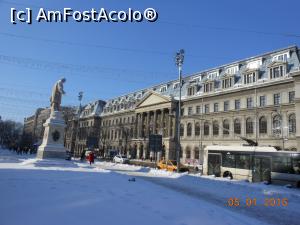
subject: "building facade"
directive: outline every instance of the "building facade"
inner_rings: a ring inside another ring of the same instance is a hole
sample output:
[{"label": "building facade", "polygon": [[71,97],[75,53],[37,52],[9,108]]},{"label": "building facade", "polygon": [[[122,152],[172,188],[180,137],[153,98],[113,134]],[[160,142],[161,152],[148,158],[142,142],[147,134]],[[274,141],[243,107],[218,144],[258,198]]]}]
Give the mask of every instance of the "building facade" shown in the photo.
[{"label": "building facade", "polygon": [[65,143],[65,147],[71,151],[75,156],[79,157],[83,151],[89,148],[95,149],[99,150],[99,141],[101,124],[100,122],[101,120],[100,115],[104,108],[105,102],[101,100],[96,101],[88,104],[82,108],[80,107],[74,115],[70,117],[66,120],[67,128],[66,126]]},{"label": "building facade", "polygon": [[[106,102],[100,100],[90,103],[79,110],[70,114],[66,119],[67,123],[65,145],[69,149],[78,157],[83,151],[90,148],[97,149],[102,156],[107,155],[110,149],[118,150],[122,153],[137,159],[160,158],[175,159],[177,134],[179,131],[181,138],[181,148],[180,157],[183,163],[195,164],[202,163],[204,146],[217,144],[224,145],[237,145],[246,144],[245,140],[255,142],[261,145],[275,146],[279,149],[300,151],[300,64],[299,60],[300,52],[297,46],[293,46],[241,60],[184,77],[182,83],[181,124],[177,131],[176,122],[179,110],[178,105],[180,85],[178,80],[170,81],[111,99]],[[42,109],[38,109],[38,113],[24,121],[24,130],[41,137],[41,127],[37,123],[42,124],[47,113],[42,113]],[[162,136],[162,148],[158,149],[150,149],[149,136],[154,134]]]},{"label": "building facade", "polygon": [[[249,139],[261,145],[271,145],[284,150],[300,151],[299,111],[300,89],[299,78],[300,74],[299,49],[295,46],[252,57],[191,75],[183,78],[182,89],[182,114],[180,130],[181,140],[181,160],[186,163],[199,163],[202,158],[202,152],[205,146],[214,144],[231,145],[240,145],[246,142],[242,139]],[[101,130],[100,135],[105,149],[117,149],[135,158],[144,158],[155,157],[156,152],[149,147],[149,134],[161,134],[163,139],[163,148],[160,157],[175,158],[176,136],[176,115],[178,111],[179,81],[174,80],[112,99],[108,100],[101,114]]]}]

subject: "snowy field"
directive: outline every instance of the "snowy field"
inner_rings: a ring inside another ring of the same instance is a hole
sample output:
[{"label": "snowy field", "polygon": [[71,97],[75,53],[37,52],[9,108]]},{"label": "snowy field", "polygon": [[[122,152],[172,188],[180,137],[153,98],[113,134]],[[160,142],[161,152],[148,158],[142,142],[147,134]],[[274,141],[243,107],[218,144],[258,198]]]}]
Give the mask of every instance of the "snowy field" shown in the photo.
[{"label": "snowy field", "polygon": [[[226,179],[175,173],[136,166],[125,165],[103,162],[98,162],[91,166],[80,161],[48,160],[38,160],[30,156],[18,156],[6,150],[0,150],[0,225],[57,225],[61,224],[116,225],[197,225],[201,224],[208,225],[242,225],[253,224],[257,225],[268,224],[300,225],[300,190],[271,185],[253,184],[241,181],[231,181]],[[288,206],[264,206],[264,201],[271,198],[280,199],[287,198]],[[235,198],[240,199],[240,206],[232,207],[227,205],[228,198]],[[249,207],[245,205],[247,197],[256,198],[257,205]],[[134,182],[128,180],[134,177]]]}]

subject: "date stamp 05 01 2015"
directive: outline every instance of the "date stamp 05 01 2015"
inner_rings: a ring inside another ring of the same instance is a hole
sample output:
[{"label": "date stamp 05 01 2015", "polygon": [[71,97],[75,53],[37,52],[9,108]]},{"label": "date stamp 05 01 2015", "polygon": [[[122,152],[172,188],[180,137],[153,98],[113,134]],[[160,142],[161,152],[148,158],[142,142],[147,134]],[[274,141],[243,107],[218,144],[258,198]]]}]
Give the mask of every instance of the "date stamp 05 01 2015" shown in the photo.
[{"label": "date stamp 05 01 2015", "polygon": [[233,197],[228,199],[226,204],[224,205],[231,207],[236,207],[245,206],[250,207],[257,206],[276,207],[284,207],[288,206],[288,199],[286,198],[265,198],[261,201],[259,201],[255,198],[251,198],[249,197],[244,200],[243,200],[239,198]]}]

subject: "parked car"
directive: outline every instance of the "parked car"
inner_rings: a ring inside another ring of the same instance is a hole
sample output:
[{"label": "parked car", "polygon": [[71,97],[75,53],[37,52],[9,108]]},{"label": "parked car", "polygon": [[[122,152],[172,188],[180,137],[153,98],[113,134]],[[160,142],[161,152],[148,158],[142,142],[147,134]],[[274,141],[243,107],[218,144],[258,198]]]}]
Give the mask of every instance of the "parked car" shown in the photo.
[{"label": "parked car", "polygon": [[129,160],[126,156],[122,155],[116,155],[115,157],[114,155],[113,162],[116,163],[120,163],[124,164],[129,162]]},{"label": "parked car", "polygon": [[[164,169],[168,171],[172,171],[176,172],[177,170],[177,164],[176,160],[162,160],[157,163],[157,168],[160,169]],[[180,172],[188,172],[189,170],[190,169],[186,166],[180,163],[180,168],[179,166]]]}]

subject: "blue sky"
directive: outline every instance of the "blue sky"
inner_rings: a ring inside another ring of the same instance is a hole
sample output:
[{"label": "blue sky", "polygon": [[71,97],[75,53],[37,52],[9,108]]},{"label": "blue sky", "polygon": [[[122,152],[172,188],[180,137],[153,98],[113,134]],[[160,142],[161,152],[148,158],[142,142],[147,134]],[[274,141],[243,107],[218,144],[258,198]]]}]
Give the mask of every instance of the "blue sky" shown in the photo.
[{"label": "blue sky", "polygon": [[[98,99],[107,99],[159,83],[177,78],[177,70],[174,64],[174,53],[183,47],[186,52],[184,67],[184,76],[196,72],[233,61],[291,45],[300,45],[299,11],[300,3],[296,0],[276,1],[265,1],[257,0],[245,1],[237,0],[219,1],[215,0],[205,1],[178,1],[164,0],[140,1],[136,0],[120,1],[115,0],[105,1],[97,1],[93,0],[85,1],[49,1],[35,0],[31,1],[19,0],[0,0],[0,114],[2,118],[22,121],[24,117],[31,115],[37,107],[45,107],[49,105],[49,98],[52,86],[55,81],[63,76],[68,79],[65,87],[67,94],[63,100],[64,105],[73,105],[78,104],[77,95],[78,91],[84,91],[84,103]],[[12,7],[21,10],[29,6],[36,13],[40,7],[50,10],[60,10],[65,7],[69,7],[75,10],[86,10],[104,8],[108,10],[124,10],[131,8],[138,10],[143,10],[149,7],[155,8],[159,15],[158,21],[151,23],[147,22],[137,23],[35,23],[31,25],[21,24],[14,25],[10,23],[10,11]]]}]

